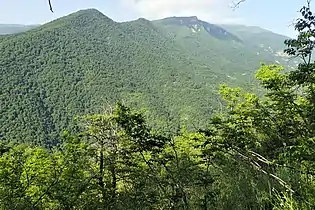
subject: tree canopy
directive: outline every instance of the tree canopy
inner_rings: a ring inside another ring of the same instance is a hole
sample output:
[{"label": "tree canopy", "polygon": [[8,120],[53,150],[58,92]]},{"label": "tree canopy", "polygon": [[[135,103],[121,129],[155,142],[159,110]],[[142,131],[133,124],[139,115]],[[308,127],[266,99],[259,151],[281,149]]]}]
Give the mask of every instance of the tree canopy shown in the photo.
[{"label": "tree canopy", "polygon": [[315,151],[315,62],[312,58],[315,35],[314,30],[315,18],[308,5],[301,9],[302,18],[297,20],[295,27],[299,34],[296,38],[285,41],[287,48],[285,52],[290,55],[299,57],[301,61],[295,70],[287,71],[280,65],[262,65],[256,73],[256,78],[264,91],[262,96],[242,88],[222,84],[219,91],[223,101],[223,110],[211,117],[206,128],[190,131],[184,126],[169,131],[155,129],[142,112],[130,108],[121,102],[117,102],[115,107],[108,107],[101,113],[87,113],[78,117],[75,122],[76,129],[62,133],[62,142],[49,148],[36,145],[12,142],[0,142],[0,209],[185,209],[223,209],[254,209],[291,210],[295,209],[310,210],[315,208],[315,183],[314,179]]}]

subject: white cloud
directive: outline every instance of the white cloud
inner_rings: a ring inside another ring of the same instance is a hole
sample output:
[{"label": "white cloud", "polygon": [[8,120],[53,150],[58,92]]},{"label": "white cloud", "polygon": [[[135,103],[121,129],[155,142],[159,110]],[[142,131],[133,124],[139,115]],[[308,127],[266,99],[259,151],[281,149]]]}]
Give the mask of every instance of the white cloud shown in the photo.
[{"label": "white cloud", "polygon": [[136,13],[140,16],[150,19],[157,19],[172,16],[198,16],[200,19],[215,23],[239,23],[243,20],[235,15],[237,14],[231,9],[230,4],[232,0],[121,0],[124,6]]}]

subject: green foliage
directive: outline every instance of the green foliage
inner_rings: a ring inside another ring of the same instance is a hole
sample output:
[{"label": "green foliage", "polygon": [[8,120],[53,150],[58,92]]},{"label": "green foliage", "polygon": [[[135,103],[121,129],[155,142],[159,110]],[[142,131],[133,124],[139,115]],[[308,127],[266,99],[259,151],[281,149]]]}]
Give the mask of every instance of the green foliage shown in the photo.
[{"label": "green foliage", "polygon": [[313,177],[315,173],[313,169],[314,161],[313,155],[314,141],[314,90],[314,80],[310,79],[313,75],[313,62],[311,58],[313,37],[304,34],[303,30],[310,30],[308,21],[314,21],[309,10],[306,6],[301,11],[304,19],[298,20],[297,27],[300,34],[297,39],[287,41],[288,53],[299,56],[303,62],[299,66],[297,70],[289,72],[282,72],[284,68],[277,65],[263,65],[258,71],[256,76],[266,91],[265,97],[260,98],[253,94],[244,93],[241,89],[222,86],[221,93],[226,101],[227,109],[225,114],[213,118],[210,128],[204,132],[208,139],[206,143],[208,152],[214,151],[221,155],[231,154],[226,158],[242,162],[251,167],[245,170],[258,172],[263,176],[263,180],[268,180],[265,187],[259,188],[259,192],[268,195],[268,191],[272,190],[267,197],[267,203],[273,204],[275,209],[314,209],[315,201],[311,195],[314,191]]},{"label": "green foliage", "polygon": [[[108,108],[98,114],[85,114],[75,119],[72,125],[69,116],[59,115],[67,112],[58,113],[60,118],[66,120],[63,125],[70,124],[71,132],[64,132],[59,145],[53,146],[55,142],[50,142],[50,148],[12,142],[7,144],[3,141],[0,145],[0,209],[173,209],[223,209],[285,209],[289,210],[298,209],[309,210],[315,208],[315,170],[315,121],[314,62],[311,58],[315,36],[312,32],[315,20],[308,6],[301,9],[302,17],[296,24],[296,28],[300,34],[296,39],[286,41],[288,48],[285,52],[299,57],[302,62],[295,71],[286,71],[281,65],[262,65],[255,75],[264,90],[263,98],[242,88],[236,88],[222,83],[219,89],[222,100],[221,112],[211,118],[207,128],[192,132],[189,128],[176,119],[168,125],[162,120],[154,122],[148,112],[148,107],[154,107],[149,94],[134,92],[134,96],[147,106],[143,112],[138,112],[120,102],[113,108]],[[61,26],[69,26],[73,30],[84,27],[92,27],[96,33],[102,33],[101,29],[88,24],[90,20],[109,23],[113,29],[118,25],[95,11],[81,12],[34,30],[39,35],[44,35],[53,28],[58,31]],[[38,130],[39,143],[48,141],[52,133],[58,130],[49,123],[39,128],[34,120],[34,130],[27,137],[23,132],[12,135],[26,137],[21,141],[28,141],[34,137],[33,132]],[[130,23],[123,23],[120,27],[135,35],[143,42],[149,42],[157,48],[156,37],[141,37]],[[151,22],[142,19],[132,23],[153,35],[160,36],[159,29],[152,26]],[[23,113],[17,110],[11,117],[11,127],[19,120],[25,121]],[[67,32],[83,45],[82,35],[92,38],[86,32],[79,36],[71,30]],[[81,112],[74,99],[69,104],[69,112]],[[4,45],[15,47],[10,37],[2,39]],[[157,69],[153,75],[164,77],[161,69]],[[165,113],[164,120],[170,119],[174,113]],[[118,86],[124,90],[113,94],[129,92],[123,86]],[[116,39],[115,43],[119,47],[122,40]],[[27,34],[15,36],[24,39]],[[161,96],[158,91],[154,91],[155,96]],[[111,101],[120,97],[112,95]],[[150,80],[154,88],[158,84]],[[1,68],[5,71],[10,71],[5,66]],[[137,76],[143,82],[140,72]],[[47,69],[38,67],[42,72]],[[7,106],[7,100],[1,103]],[[174,122],[181,124],[177,128]],[[51,115],[51,122],[56,119]],[[41,128],[48,129],[41,133]],[[155,114],[163,109],[160,107]],[[99,76],[105,72],[99,71]],[[81,48],[86,50],[94,48]],[[135,76],[133,71],[130,76]],[[70,92],[64,91],[71,96]]]},{"label": "green foliage", "polygon": [[[256,68],[261,60],[274,61],[273,53],[268,52],[271,58],[257,55],[255,50],[246,46],[250,44],[246,39],[237,42],[233,39],[219,39],[216,35],[225,36],[220,27],[200,21],[204,26],[203,32],[194,33],[185,26],[167,26],[162,22],[153,22],[143,19],[122,23],[114,22],[96,10],[90,9],[77,12],[26,32],[9,36],[0,37],[0,80],[2,84],[0,88],[0,138],[8,141],[23,142],[30,142],[40,145],[52,147],[60,143],[60,136],[64,129],[77,133],[74,118],[85,114],[100,113],[107,104],[113,105],[117,100],[121,100],[130,107],[138,109],[145,108],[149,124],[160,130],[167,132],[174,132],[180,124],[184,124],[190,130],[201,127],[206,127],[208,119],[219,109],[220,98],[217,94],[217,86],[223,82],[234,86],[249,82]],[[213,34],[206,30],[209,24],[214,29]]]}]

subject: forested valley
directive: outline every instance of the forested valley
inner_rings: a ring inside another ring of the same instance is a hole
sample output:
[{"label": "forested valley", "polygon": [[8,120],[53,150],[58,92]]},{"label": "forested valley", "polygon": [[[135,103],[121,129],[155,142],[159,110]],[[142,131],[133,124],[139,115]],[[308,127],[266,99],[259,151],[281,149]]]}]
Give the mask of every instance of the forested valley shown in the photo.
[{"label": "forested valley", "polygon": [[[136,21],[118,24],[95,10],[81,11],[22,33],[0,36],[0,75],[0,209],[175,209],[229,210],[234,209],[280,210],[315,209],[315,63],[311,56],[315,45],[315,17],[308,6],[301,8],[301,18],[296,21],[297,38],[284,40],[285,53],[299,62],[295,67],[273,63],[274,55],[260,53],[269,62],[260,65],[256,54],[257,46],[243,44],[242,38],[221,28],[190,17],[184,21],[195,27],[185,30],[177,24],[183,24],[183,19],[170,18],[153,22],[142,19]],[[255,82],[240,82],[243,71],[255,74]],[[202,40],[212,40],[211,47],[218,53],[207,51],[209,45],[201,46]],[[189,35],[202,32],[195,40]],[[244,55],[253,63],[241,60]],[[254,73],[252,68],[256,65],[258,70]]]}]

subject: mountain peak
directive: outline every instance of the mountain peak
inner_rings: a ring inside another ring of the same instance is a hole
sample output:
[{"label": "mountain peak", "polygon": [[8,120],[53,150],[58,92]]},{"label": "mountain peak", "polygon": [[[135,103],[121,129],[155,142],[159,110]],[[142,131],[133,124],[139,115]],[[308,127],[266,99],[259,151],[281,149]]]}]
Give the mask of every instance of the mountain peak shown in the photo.
[{"label": "mountain peak", "polygon": [[153,23],[149,20],[144,18],[139,18],[136,20],[132,22],[135,22],[142,23],[151,25]]},{"label": "mountain peak", "polygon": [[192,32],[196,33],[198,32],[205,31],[210,35],[218,39],[227,40],[233,40],[238,42],[242,41],[236,36],[230,33],[223,28],[217,25],[208,23],[208,22],[198,19],[198,17],[197,16],[193,16],[179,17],[173,16],[175,17],[170,17],[159,20],[157,22],[164,25],[171,25],[176,26],[187,27],[192,30]]},{"label": "mountain peak", "polygon": [[167,24],[179,24],[184,25],[190,23],[196,23],[200,21],[197,16],[172,16],[174,17],[170,17],[159,20],[165,22]]},{"label": "mountain peak", "polygon": [[80,10],[63,17],[57,19],[53,21],[43,25],[37,29],[40,30],[49,30],[55,28],[69,27],[73,28],[77,28],[92,27],[92,25],[99,24],[109,24],[114,23],[114,21],[96,9],[92,8],[81,10]]},{"label": "mountain peak", "polygon": [[98,10],[93,8],[89,8],[89,9],[80,10],[69,15],[64,18],[72,18],[81,17],[95,19],[103,19],[103,20],[105,19],[113,21],[108,17],[103,14],[103,13]]},{"label": "mountain peak", "polygon": [[193,21],[199,21],[198,17],[196,16],[183,16],[181,17],[174,17],[176,20],[176,18],[179,19]]},{"label": "mountain peak", "polygon": [[189,18],[193,19],[198,20],[198,17],[196,16],[190,16]]},{"label": "mountain peak", "polygon": [[83,9],[76,12],[72,13],[72,15],[93,15],[106,16],[98,10],[94,8],[89,8],[87,9]]}]

